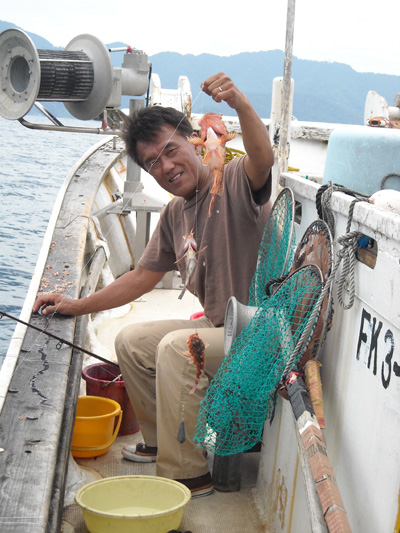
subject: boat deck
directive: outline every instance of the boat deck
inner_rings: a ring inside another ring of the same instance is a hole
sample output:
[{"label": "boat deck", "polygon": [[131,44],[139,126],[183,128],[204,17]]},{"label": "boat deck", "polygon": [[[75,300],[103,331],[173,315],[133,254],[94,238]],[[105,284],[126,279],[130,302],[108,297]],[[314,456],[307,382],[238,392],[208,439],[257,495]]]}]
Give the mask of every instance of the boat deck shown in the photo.
[{"label": "boat deck", "polygon": [[[212,495],[191,500],[184,512],[180,530],[198,533],[213,531],[235,533],[264,531],[253,500],[253,489],[256,483],[260,453],[251,453],[244,456],[242,471],[242,484],[240,492],[224,493],[215,491]],[[93,322],[95,345],[92,350],[111,360],[116,360],[113,345],[113,341],[118,332],[127,324],[165,318],[188,317],[202,308],[196,298],[188,292],[182,300],[178,300],[180,290],[156,289],[138,300],[122,308],[106,313],[105,318],[96,317]],[[132,444],[143,441],[140,432],[132,435],[119,436],[106,454],[97,458],[82,458],[70,459],[62,529],[63,533],[87,533],[81,509],[74,502],[74,494],[81,486],[101,477],[109,477],[121,475],[155,475],[155,464],[145,464],[129,462],[122,457],[121,450],[125,444]],[[81,394],[85,394],[86,383],[82,381]],[[212,471],[213,455],[209,454],[209,464]],[[84,365],[96,362],[93,358],[84,361]],[[175,279],[172,286],[178,285]]]},{"label": "boat deck", "polygon": [[[193,533],[227,532],[232,533],[253,533],[265,531],[258,516],[253,497],[253,491],[256,481],[260,453],[251,453],[244,456],[242,480],[242,486],[239,492],[224,493],[216,491],[211,495],[200,498],[192,499],[185,509],[179,530],[183,532],[189,531]],[[86,471],[88,483],[100,477],[108,477],[122,475],[155,475],[155,463],[135,463],[125,460],[121,454],[123,444],[131,444],[141,441],[141,432],[132,435],[118,437],[108,453],[99,458],[75,459],[76,463]],[[88,533],[81,510],[73,501],[73,495],[71,491],[66,496],[63,520],[62,533]],[[212,467],[212,454],[209,458],[210,469]],[[69,468],[74,468],[70,463]]]}]

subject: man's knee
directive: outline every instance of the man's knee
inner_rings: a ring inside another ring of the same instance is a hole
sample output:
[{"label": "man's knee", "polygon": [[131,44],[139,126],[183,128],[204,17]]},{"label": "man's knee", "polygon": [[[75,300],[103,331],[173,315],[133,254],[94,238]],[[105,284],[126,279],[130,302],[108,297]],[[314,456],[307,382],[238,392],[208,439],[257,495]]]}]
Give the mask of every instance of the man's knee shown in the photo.
[{"label": "man's knee", "polygon": [[162,338],[158,346],[157,351],[157,361],[160,362],[161,360],[166,363],[168,361],[174,360],[177,357],[182,357],[188,349],[187,342],[186,342],[189,335],[186,330],[177,330],[168,333]]},{"label": "man's knee", "polygon": [[117,335],[114,342],[115,348],[117,353],[118,353],[124,349],[126,345],[126,331],[124,331],[128,328],[123,328]]},{"label": "man's knee", "polygon": [[143,334],[140,335],[140,328],[135,325],[129,325],[121,330],[117,335],[114,342],[115,346],[116,353],[118,358],[127,356],[131,356],[133,351],[134,347],[138,348],[141,342],[141,336],[143,339]]}]

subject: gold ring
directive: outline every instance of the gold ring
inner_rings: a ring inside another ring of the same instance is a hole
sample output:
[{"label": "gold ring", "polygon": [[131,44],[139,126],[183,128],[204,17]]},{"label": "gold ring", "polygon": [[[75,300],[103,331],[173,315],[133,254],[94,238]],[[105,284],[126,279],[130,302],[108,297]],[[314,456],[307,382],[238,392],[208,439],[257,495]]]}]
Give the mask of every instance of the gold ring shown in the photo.
[{"label": "gold ring", "polygon": [[220,92],[222,92],[222,88],[219,86],[218,88]]}]

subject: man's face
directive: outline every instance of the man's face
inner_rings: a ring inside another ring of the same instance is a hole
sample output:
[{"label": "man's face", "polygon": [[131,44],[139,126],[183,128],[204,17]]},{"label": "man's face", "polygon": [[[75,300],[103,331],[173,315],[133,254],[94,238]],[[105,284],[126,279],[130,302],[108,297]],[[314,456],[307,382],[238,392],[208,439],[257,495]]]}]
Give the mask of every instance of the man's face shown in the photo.
[{"label": "man's face", "polygon": [[195,195],[196,189],[200,189],[203,185],[208,175],[208,169],[202,165],[201,157],[196,153],[196,148],[186,138],[181,135],[170,125],[165,125],[160,131],[154,141],[147,143],[139,142],[137,146],[138,155],[143,163],[144,169],[152,175],[161,187],[175,196],[180,196],[188,200]]}]

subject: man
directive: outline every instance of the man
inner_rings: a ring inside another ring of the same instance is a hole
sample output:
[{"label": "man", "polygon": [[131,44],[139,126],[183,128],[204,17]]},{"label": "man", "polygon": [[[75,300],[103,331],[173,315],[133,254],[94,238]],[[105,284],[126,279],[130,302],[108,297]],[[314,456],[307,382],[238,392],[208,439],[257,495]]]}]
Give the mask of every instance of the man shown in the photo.
[{"label": "man", "polygon": [[[192,231],[198,250],[196,267],[187,284],[188,290],[197,296],[204,309],[204,316],[195,320],[166,320],[128,326],[119,333],[115,343],[118,360],[130,399],[140,424],[145,443],[126,447],[121,451],[126,459],[139,462],[156,462],[157,474],[180,481],[190,488],[193,496],[205,496],[214,490],[204,451],[196,447],[193,440],[200,401],[204,398],[209,382],[216,373],[223,359],[223,327],[226,304],[231,295],[247,303],[250,283],[255,270],[259,245],[270,207],[270,172],[274,159],[267,130],[246,97],[225,74],[219,73],[207,79],[201,89],[217,102],[225,101],[235,110],[240,121],[246,155],[229,163],[224,168],[224,192],[214,203],[212,215],[208,214],[212,181],[210,169],[204,165],[198,148],[187,140],[193,133],[189,122],[183,115],[169,108],[153,107],[142,109],[128,120],[124,137],[129,155],[174,197],[163,210],[157,227],[137,266],[108,286],[86,298],[74,300],[52,294],[41,294],[34,306],[34,312],[41,307],[44,314],[55,312],[77,316],[123,305],[152,290],[166,272],[179,268],[185,281],[185,260],[179,261],[183,254],[183,236]],[[205,344],[206,368],[194,393],[190,393],[194,384],[196,370],[186,355],[188,337],[196,331]],[[182,423],[186,431],[183,439]]]}]

